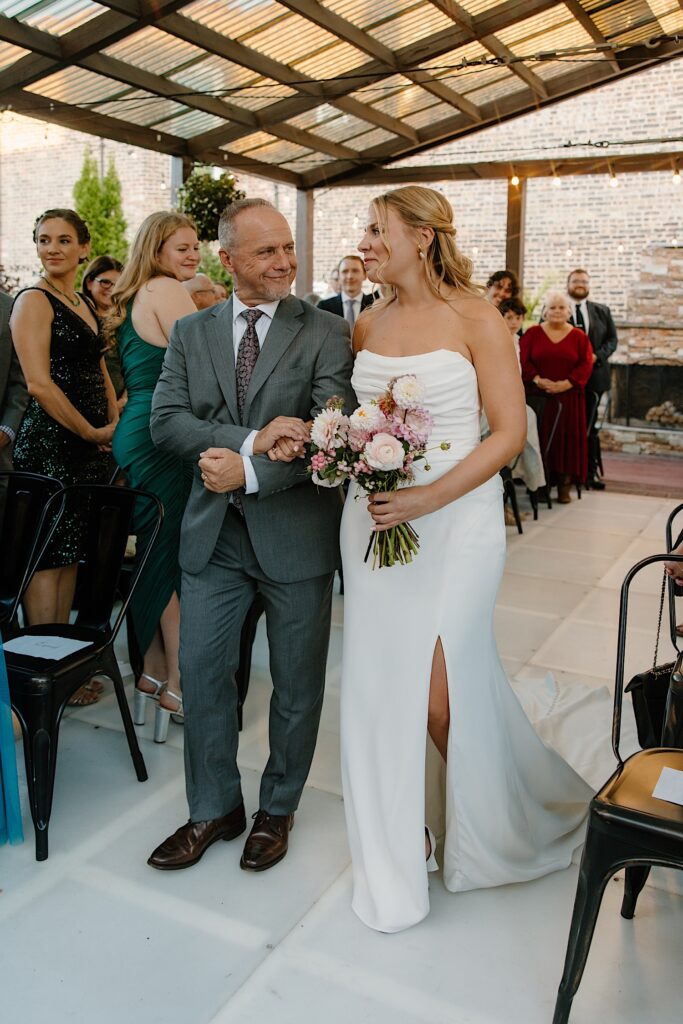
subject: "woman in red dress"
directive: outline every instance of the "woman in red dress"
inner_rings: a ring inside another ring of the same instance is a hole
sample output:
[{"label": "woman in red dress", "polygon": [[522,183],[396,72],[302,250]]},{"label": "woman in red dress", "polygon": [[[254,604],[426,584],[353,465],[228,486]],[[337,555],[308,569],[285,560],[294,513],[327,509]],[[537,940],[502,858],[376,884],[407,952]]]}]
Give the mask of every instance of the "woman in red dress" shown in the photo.
[{"label": "woman in red dress", "polygon": [[[595,357],[589,338],[584,332],[568,323],[570,309],[565,294],[553,291],[547,296],[542,324],[531,327],[522,337],[520,344],[522,374],[530,405],[539,411],[539,432],[542,450],[546,453],[546,472],[548,483],[557,483],[559,503],[569,503],[571,481],[578,483],[585,480],[587,471],[587,433],[584,388],[591,374]],[[548,450],[548,442],[556,421],[558,402],[562,410]]]}]

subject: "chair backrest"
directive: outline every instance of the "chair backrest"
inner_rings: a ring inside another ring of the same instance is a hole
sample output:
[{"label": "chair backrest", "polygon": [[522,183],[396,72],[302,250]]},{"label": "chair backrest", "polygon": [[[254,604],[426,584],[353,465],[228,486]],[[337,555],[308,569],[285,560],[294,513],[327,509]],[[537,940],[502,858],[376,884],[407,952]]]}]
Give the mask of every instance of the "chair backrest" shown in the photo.
[{"label": "chair backrest", "polygon": [[[665,536],[666,550],[671,551],[683,542],[683,529],[681,529],[674,542],[673,537],[673,525],[675,520],[683,510],[683,504],[679,504],[672,511],[668,517],[665,529]],[[675,606],[676,588],[675,581],[671,578],[668,582],[668,595],[669,625],[670,633],[674,646],[677,646],[677,619]]]},{"label": "chair backrest", "polygon": [[[621,586],[617,650],[612,733],[612,747],[619,764],[623,764],[619,749],[625,664],[628,599],[630,585],[634,577],[642,570],[650,565],[667,561],[674,561],[683,563],[683,555],[674,555],[669,553],[651,555],[638,562],[628,572]],[[673,647],[678,650],[677,641],[672,637]]]},{"label": "chair backrest", "polygon": [[78,610],[76,621],[78,625],[89,626],[109,632],[112,613],[119,591],[118,584],[129,535],[133,529],[133,520],[136,504],[146,503],[152,506],[154,517],[152,530],[146,546],[138,546],[135,568],[131,578],[126,599],[111,629],[111,641],[115,638],[138,579],[158,534],[163,518],[163,506],[156,496],[143,491],[117,485],[69,485],[65,489],[65,497],[68,504],[74,503],[85,512],[86,530],[84,544],[84,554],[79,567]]},{"label": "chair backrest", "polygon": [[33,473],[16,471],[0,474],[0,487],[3,493],[3,510],[0,528],[0,623],[9,623],[14,619],[21,597],[40,558],[57,524],[63,505],[63,487],[59,481],[51,477]]}]

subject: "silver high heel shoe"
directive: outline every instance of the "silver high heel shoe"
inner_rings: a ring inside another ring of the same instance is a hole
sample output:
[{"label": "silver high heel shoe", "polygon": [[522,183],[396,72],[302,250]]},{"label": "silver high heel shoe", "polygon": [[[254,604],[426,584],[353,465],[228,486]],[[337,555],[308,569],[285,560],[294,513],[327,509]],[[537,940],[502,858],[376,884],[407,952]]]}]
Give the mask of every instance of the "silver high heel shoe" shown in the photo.
[{"label": "silver high heel shoe", "polygon": [[158,704],[156,709],[154,731],[154,741],[157,743],[165,743],[167,738],[169,725],[171,718],[178,724],[183,724],[184,720],[183,701],[182,696],[167,691],[167,696],[171,697],[177,702],[178,706],[176,710],[172,711]]},{"label": "silver high heel shoe", "polygon": [[436,858],[436,840],[433,833],[428,826],[425,826],[425,835],[428,840],[430,847],[429,854],[426,858],[427,871],[432,872],[437,871],[439,868]]},{"label": "silver high heel shoe", "polygon": [[161,693],[164,689],[167,682],[158,680],[146,673],[142,673],[140,677],[150,683],[156,688],[152,691],[148,692],[142,690],[136,685],[134,694],[133,721],[135,725],[141,726],[145,724],[146,712],[147,705],[149,701],[158,701]]}]

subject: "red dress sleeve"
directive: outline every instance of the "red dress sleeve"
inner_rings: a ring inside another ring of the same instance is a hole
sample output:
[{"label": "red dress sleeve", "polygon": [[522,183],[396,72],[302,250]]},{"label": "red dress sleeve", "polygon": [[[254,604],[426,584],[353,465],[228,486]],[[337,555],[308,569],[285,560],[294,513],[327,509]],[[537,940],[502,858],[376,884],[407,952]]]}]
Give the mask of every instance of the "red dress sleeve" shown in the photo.
[{"label": "red dress sleeve", "polygon": [[578,328],[574,328],[574,332],[577,340],[577,365],[568,378],[571,383],[575,386],[584,389],[593,371],[593,349],[589,338],[583,331]]},{"label": "red dress sleeve", "polygon": [[525,384],[531,384],[536,375],[542,376],[538,368],[534,363],[532,354],[533,350],[533,342],[537,334],[538,327],[532,326],[523,334],[520,340],[520,359],[522,371],[522,378]]}]

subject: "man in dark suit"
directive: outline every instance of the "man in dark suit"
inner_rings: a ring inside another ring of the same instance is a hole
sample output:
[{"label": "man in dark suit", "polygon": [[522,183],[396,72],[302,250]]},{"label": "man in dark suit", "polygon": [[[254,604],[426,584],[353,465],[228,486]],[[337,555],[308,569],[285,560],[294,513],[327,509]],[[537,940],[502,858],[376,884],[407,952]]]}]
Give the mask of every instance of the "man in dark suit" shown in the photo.
[{"label": "man in dark suit", "polygon": [[[12,448],[15,437],[29,399],[24,379],[12,342],[9,326],[9,319],[13,301],[5,292],[0,292],[0,472],[12,471]],[[0,519],[2,511],[3,499],[0,491]]]},{"label": "man in dark suit", "polygon": [[576,269],[569,274],[567,281],[567,290],[570,300],[571,322],[587,334],[592,344],[594,365],[591,377],[586,387],[586,414],[589,425],[588,448],[588,471],[586,487],[602,491],[606,486],[598,477],[597,473],[600,454],[599,432],[597,427],[599,403],[604,392],[610,389],[610,369],[608,360],[617,348],[617,331],[609,306],[588,300],[590,281],[588,273],[583,269]]},{"label": "man in dark suit", "polygon": [[363,310],[373,303],[373,296],[364,294],[362,290],[362,286],[365,279],[365,268],[362,258],[356,254],[343,257],[339,264],[339,270],[341,285],[341,290],[340,294],[324,300],[317,304],[319,309],[334,313],[345,318],[349,324],[352,331],[358,317]]},{"label": "man in dark suit", "polygon": [[213,841],[235,838],[247,828],[236,756],[238,744],[237,693],[231,682],[238,667],[242,626],[257,592],[265,604],[273,688],[269,722],[270,757],[262,777],[258,810],[240,862],[244,869],[261,871],[279,862],[287,852],[288,836],[313,757],[322,705],[329,634],[333,577],[339,562],[339,529],[342,505],[337,489],[315,488],[299,458],[290,463],[271,461],[266,452],[285,435],[303,449],[309,422],[334,394],[340,396],[349,411],[357,404],[350,383],[352,367],[348,325],[289,294],[297,265],[290,228],[283,216],[266,200],[242,199],[228,206],[219,223],[220,259],[233,276],[234,292],[229,300],[175,322],[152,404],[151,432],[155,445],[194,463],[194,478],[181,529],[179,561],[182,570],[180,662],[185,713],[185,761],[190,820],[155,850],[148,863],[164,871],[194,865]]}]

